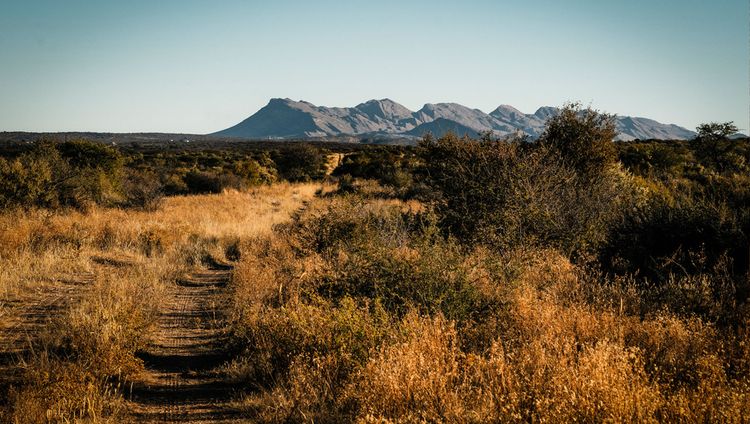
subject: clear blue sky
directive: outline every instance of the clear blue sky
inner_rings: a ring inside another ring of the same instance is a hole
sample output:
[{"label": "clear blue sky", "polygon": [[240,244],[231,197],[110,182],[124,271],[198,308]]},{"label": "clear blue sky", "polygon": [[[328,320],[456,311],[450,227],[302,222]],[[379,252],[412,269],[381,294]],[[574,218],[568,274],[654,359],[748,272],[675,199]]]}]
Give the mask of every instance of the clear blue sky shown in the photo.
[{"label": "clear blue sky", "polygon": [[328,106],[349,106],[373,98],[391,98],[414,110],[429,102],[453,101],[489,112],[501,104],[510,104],[529,114],[539,107],[577,100],[608,112],[647,117],[692,128],[701,122],[733,120],[745,132],[750,125],[748,0],[591,0],[337,1],[258,1],[140,0],[118,1],[0,0],[0,130],[57,131],[80,130],[126,132],[145,131],[207,133],[231,126],[258,110],[272,97],[288,97]]}]

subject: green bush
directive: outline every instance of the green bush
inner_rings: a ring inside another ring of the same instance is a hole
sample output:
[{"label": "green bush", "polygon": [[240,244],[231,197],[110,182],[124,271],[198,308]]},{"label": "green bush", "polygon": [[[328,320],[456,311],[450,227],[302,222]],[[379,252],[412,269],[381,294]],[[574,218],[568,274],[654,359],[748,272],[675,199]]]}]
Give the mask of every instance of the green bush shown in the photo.
[{"label": "green bush", "polygon": [[123,159],[120,153],[111,147],[98,143],[81,140],[68,141],[58,144],[56,147],[60,154],[73,168],[80,169],[98,169],[110,175],[114,175],[119,172],[123,164]]},{"label": "green bush", "polygon": [[560,156],[565,164],[571,166],[582,176],[589,179],[594,179],[609,169],[617,161],[617,153],[614,141],[616,134],[614,116],[604,114],[590,108],[582,109],[579,103],[565,105],[558,114],[549,120],[543,133],[537,141],[539,145],[548,147]]},{"label": "green bush", "polygon": [[11,205],[52,207],[63,206],[82,207],[91,202],[104,203],[116,200],[118,191],[123,163],[120,153],[109,147],[88,141],[75,141],[59,143],[43,140],[35,144],[31,150],[21,155],[11,162],[4,160],[0,163],[0,204],[7,206]]},{"label": "green bush", "polygon": [[734,208],[726,203],[703,197],[694,198],[687,194],[672,193],[677,196],[676,200],[654,197],[646,203],[630,211],[619,225],[613,227],[609,241],[602,251],[601,260],[605,267],[618,273],[634,273],[653,282],[665,282],[673,275],[689,276],[709,272],[722,261],[729,259],[732,274],[741,276],[747,272],[750,247],[748,236],[750,232],[750,215],[747,208]]},{"label": "green bush", "polygon": [[292,182],[317,180],[321,179],[325,176],[327,168],[327,159],[325,154],[319,149],[306,144],[299,144],[274,152],[273,159],[276,165],[279,175],[284,179]]},{"label": "green bush", "polygon": [[12,161],[0,158],[0,206],[6,207],[13,205],[51,205],[55,203],[54,192],[48,190],[53,181],[53,174],[48,162],[41,160],[36,160],[28,156],[23,156]]},{"label": "green bush", "polygon": [[389,147],[381,147],[354,152],[345,156],[338,167],[333,172],[333,176],[343,176],[348,175],[355,178],[376,180],[384,185],[395,189],[397,196],[402,198],[411,197],[415,194],[415,183],[413,174],[419,169],[418,159],[412,150],[393,146]]},{"label": "green bush", "polygon": [[227,173],[219,174],[202,171],[192,170],[183,177],[188,193],[198,194],[207,193],[221,193],[224,189],[229,188],[239,189],[244,185],[242,179],[233,174]]},{"label": "green bush", "polygon": [[559,157],[557,150],[544,145],[532,145],[521,142],[460,139],[451,134],[436,140],[427,137],[420,145],[420,152],[426,169],[427,183],[439,195],[435,205],[443,227],[451,234],[467,242],[487,245],[502,249],[511,249],[533,245],[555,247],[570,255],[584,254],[593,251],[604,242],[610,225],[620,217],[620,207],[629,192],[626,175],[616,167],[610,167],[594,180],[577,172]]},{"label": "green bush", "polygon": [[234,163],[232,167],[232,173],[241,178],[249,185],[257,185],[270,183],[276,180],[276,176],[274,172],[263,166],[257,161],[253,159],[244,159]]},{"label": "green bush", "polygon": [[681,176],[689,164],[694,161],[692,153],[684,142],[672,141],[665,142],[661,141],[618,143],[619,159],[628,170],[638,175],[654,178],[664,179]]},{"label": "green bush", "polygon": [[406,213],[395,207],[377,209],[353,198],[337,200],[324,211],[301,218],[291,231],[300,241],[303,249],[321,254],[330,265],[327,272],[317,280],[315,294],[331,300],[338,300],[349,297],[356,299],[376,299],[387,311],[401,315],[412,308],[428,314],[442,313],[446,317],[463,322],[486,311],[492,302],[481,294],[472,283],[470,270],[463,248],[452,241],[437,237],[432,220],[429,216]]}]

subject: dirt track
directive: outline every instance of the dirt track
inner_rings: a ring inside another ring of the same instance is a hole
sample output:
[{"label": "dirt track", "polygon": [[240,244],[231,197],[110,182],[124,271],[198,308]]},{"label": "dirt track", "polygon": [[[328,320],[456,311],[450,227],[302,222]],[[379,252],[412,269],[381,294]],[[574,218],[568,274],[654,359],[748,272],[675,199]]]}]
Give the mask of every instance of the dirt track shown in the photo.
[{"label": "dirt track", "polygon": [[232,272],[228,269],[212,269],[194,272],[170,288],[160,316],[152,343],[148,350],[140,355],[145,362],[146,372],[142,380],[136,383],[129,394],[132,420],[136,422],[170,422],[211,423],[240,421],[239,412],[232,404],[233,388],[222,380],[216,369],[225,359],[223,328],[223,292]]}]

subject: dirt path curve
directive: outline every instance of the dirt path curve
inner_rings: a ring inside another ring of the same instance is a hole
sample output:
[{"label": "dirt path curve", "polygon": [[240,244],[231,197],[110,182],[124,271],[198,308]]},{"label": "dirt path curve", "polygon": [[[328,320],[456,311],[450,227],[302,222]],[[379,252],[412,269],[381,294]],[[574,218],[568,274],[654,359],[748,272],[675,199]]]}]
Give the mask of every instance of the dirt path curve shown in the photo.
[{"label": "dirt path curve", "polygon": [[228,269],[213,269],[194,272],[170,288],[161,312],[153,342],[147,351],[141,354],[146,366],[146,372],[141,382],[135,383],[130,396],[131,418],[136,422],[220,423],[225,422],[241,422],[238,411],[232,407],[233,387],[221,379],[215,368],[225,360],[223,344],[223,292],[232,272]]}]

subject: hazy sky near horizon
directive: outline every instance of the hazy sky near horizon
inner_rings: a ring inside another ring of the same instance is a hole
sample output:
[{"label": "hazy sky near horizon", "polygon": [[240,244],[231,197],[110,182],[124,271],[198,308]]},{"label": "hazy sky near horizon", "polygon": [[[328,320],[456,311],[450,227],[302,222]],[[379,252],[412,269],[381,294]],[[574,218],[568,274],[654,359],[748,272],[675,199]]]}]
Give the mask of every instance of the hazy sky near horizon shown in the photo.
[{"label": "hazy sky near horizon", "polygon": [[569,0],[359,1],[274,1],[142,0],[118,1],[0,0],[0,131],[67,131],[208,133],[232,126],[264,106],[271,97],[287,97],[327,106],[351,106],[373,98],[390,98],[415,111],[425,103],[454,102],[489,112],[501,104],[511,104],[527,114],[542,106],[577,101],[614,114],[643,116],[693,129],[700,122],[733,120],[745,133],[750,126],[750,13],[747,0]]}]

